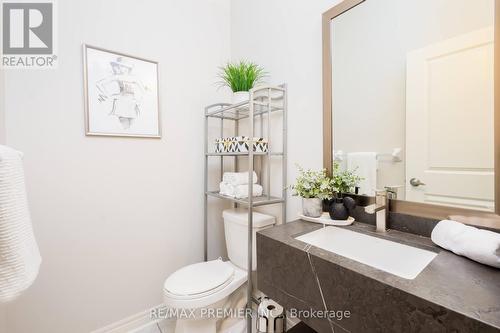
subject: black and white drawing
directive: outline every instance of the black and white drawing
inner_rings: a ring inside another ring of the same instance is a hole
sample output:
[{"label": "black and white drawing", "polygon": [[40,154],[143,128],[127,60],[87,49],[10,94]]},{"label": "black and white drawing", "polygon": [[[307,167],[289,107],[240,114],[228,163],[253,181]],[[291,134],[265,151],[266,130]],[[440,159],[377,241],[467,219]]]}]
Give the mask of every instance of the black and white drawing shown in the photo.
[{"label": "black and white drawing", "polygon": [[160,137],[158,90],[158,64],[155,62],[131,56],[84,45],[86,102],[86,135],[93,135],[151,137]]}]

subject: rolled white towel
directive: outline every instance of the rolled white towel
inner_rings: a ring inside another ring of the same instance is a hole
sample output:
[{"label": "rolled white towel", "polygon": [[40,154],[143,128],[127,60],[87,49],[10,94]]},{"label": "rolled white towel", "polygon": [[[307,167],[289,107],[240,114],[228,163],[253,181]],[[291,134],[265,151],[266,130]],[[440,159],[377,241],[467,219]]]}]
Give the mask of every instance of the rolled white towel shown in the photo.
[{"label": "rolled white towel", "polygon": [[441,247],[451,251],[458,255],[464,256],[481,263],[495,267],[500,268],[500,234],[491,231],[483,230],[450,220],[444,220],[439,222],[433,230],[431,236],[432,241]]},{"label": "rolled white towel", "polygon": [[[234,185],[223,182],[221,182],[219,186],[220,188],[220,194],[232,197],[239,199],[247,198],[249,189],[247,184],[243,185]],[[261,196],[263,192],[263,187],[258,184],[253,184],[252,192],[254,197],[257,196]]]},{"label": "rolled white towel", "polygon": [[[249,177],[248,172],[224,172],[222,181],[229,184],[234,185],[244,185],[249,183],[248,180]],[[254,170],[253,175],[253,183],[256,184],[258,180],[257,175]]]}]

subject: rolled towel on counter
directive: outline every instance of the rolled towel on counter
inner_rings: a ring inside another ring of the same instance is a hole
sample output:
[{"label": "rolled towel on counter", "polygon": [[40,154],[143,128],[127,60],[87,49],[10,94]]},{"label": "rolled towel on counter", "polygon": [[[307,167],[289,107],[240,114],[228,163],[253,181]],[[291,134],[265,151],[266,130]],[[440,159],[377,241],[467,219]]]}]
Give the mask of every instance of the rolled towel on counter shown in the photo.
[{"label": "rolled towel on counter", "polygon": [[[248,184],[248,176],[249,178],[248,171],[246,172],[225,172],[223,175],[223,179],[221,180],[225,183],[232,185],[243,185]],[[253,175],[253,183],[256,184],[258,180],[257,175],[254,170]]]},{"label": "rolled towel on counter", "polygon": [[[225,182],[221,182],[219,188],[220,186],[220,194],[228,196],[239,199],[247,198],[249,189],[247,184],[241,185],[235,185],[229,184]],[[258,196],[262,196],[263,191],[263,187],[258,184],[253,184],[252,192],[254,197]]]},{"label": "rolled towel on counter", "polygon": [[478,262],[495,267],[500,268],[500,234],[491,231],[483,230],[450,220],[444,220],[439,222],[433,230],[431,236],[432,241],[439,246],[443,248],[451,251],[458,255],[464,256]]}]

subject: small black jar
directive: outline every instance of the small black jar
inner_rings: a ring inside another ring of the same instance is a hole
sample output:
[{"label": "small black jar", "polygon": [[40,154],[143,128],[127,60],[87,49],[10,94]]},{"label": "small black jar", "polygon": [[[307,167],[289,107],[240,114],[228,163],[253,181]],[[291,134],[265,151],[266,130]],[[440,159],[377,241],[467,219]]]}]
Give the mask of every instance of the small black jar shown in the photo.
[{"label": "small black jar", "polygon": [[336,220],[347,220],[349,216],[349,212],[347,208],[344,204],[344,199],[342,198],[335,198],[337,199],[333,199],[330,205],[329,216],[330,214],[331,219]]},{"label": "small black jar", "polygon": [[322,203],[323,212],[329,212],[330,208],[331,203],[332,205],[333,199],[324,199],[323,198]]}]

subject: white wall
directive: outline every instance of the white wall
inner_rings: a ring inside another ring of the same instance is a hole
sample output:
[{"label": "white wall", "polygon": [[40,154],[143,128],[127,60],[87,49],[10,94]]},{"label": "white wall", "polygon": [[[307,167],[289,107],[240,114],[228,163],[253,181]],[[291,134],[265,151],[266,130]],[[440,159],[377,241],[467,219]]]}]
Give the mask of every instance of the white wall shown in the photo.
[{"label": "white wall", "polygon": [[[322,53],[321,14],[341,1],[334,0],[300,1],[280,0],[231,0],[231,53],[233,60],[244,59],[251,60],[263,66],[271,75],[270,83],[276,84],[287,82],[289,87],[288,152],[288,184],[292,184],[297,174],[295,164],[297,163],[306,168],[322,169]],[[288,202],[287,213],[287,221],[295,219],[300,209],[300,200],[292,196]],[[280,184],[279,176],[275,183]]]},{"label": "white wall", "polygon": [[[163,281],[170,273],[184,265],[202,260],[203,252],[203,180],[203,106],[220,100],[224,95],[215,91],[216,69],[230,57],[230,9],[228,0],[191,0],[137,1],[59,0],[59,69],[46,71],[12,70],[6,73],[6,121],[7,144],[24,152],[27,184],[34,228],[43,259],[40,275],[34,285],[19,299],[7,307],[7,333],[48,333],[87,332],[161,303]],[[81,44],[85,43],[160,61],[160,91],[163,133],[162,140],[84,137],[83,86]]]}]

